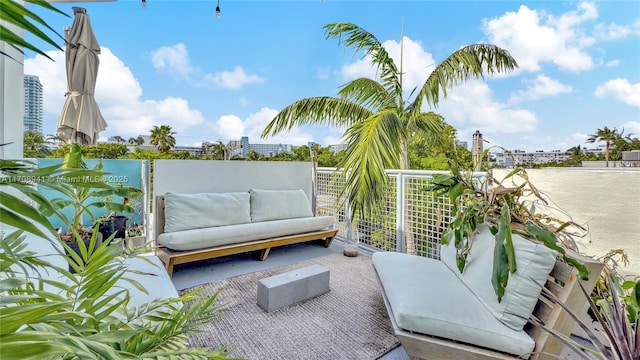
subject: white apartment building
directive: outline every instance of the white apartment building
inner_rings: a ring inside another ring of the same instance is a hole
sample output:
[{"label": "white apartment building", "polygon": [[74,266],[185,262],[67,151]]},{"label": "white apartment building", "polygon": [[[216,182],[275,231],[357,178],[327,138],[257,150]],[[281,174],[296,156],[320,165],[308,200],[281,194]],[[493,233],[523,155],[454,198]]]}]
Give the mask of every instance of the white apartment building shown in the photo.
[{"label": "white apartment building", "polygon": [[500,166],[511,167],[519,165],[532,164],[542,164],[552,162],[561,162],[569,158],[570,154],[560,150],[550,150],[552,151],[537,150],[533,152],[528,152],[520,150],[515,150],[510,153],[502,152],[492,153],[495,163]]}]

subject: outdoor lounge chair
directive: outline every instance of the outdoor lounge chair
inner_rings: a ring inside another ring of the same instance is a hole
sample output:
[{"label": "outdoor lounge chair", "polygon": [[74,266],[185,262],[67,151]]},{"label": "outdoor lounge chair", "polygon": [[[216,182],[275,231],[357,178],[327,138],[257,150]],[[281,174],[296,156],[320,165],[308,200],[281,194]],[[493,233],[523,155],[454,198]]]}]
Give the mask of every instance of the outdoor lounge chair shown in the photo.
[{"label": "outdoor lounge chair", "polygon": [[[543,246],[521,239],[517,242],[526,248],[516,249],[516,258],[520,260],[516,274],[523,275],[522,280],[513,275],[501,304],[496,301],[490,281],[493,247],[486,247],[489,251],[477,251],[474,265],[472,255],[467,269],[463,275],[445,259],[448,255],[455,257],[448,248],[443,246],[442,261],[418,256],[389,252],[381,252],[373,254],[373,262],[387,310],[395,333],[409,356],[421,359],[557,359],[565,346],[539,327],[526,323],[530,314],[541,320],[547,327],[568,336],[576,324],[562,308],[540,294],[540,288],[531,290],[536,277],[543,279],[542,283],[576,313],[582,314],[587,301],[579,286],[581,281],[587,292],[592,289],[603,267],[602,263],[574,254],[590,271],[589,281],[579,280],[577,270],[558,259]],[[514,299],[522,294],[529,297],[530,305],[521,303],[521,299]],[[516,289],[514,297],[509,297],[509,285]],[[482,248],[482,244],[474,243],[474,251]],[[489,253],[489,261],[479,259]],[[487,236],[488,241],[493,241],[492,236]],[[529,273],[528,269],[534,269],[534,274]],[[524,316],[517,312],[527,312]]]}]

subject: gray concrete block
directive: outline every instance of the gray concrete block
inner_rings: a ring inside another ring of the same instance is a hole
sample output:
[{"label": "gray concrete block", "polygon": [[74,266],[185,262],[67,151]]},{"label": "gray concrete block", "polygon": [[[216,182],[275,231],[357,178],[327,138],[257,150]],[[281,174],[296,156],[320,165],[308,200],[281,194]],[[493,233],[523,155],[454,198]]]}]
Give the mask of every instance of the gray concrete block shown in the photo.
[{"label": "gray concrete block", "polygon": [[322,266],[316,264],[259,280],[257,291],[257,304],[265,311],[270,312],[307,299],[329,292],[329,287],[330,271]]}]

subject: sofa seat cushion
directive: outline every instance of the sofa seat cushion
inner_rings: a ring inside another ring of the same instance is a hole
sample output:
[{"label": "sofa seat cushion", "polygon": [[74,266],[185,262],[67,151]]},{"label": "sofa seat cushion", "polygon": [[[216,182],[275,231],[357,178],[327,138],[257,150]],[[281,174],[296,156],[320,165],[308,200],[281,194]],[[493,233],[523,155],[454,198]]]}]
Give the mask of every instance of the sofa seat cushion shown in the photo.
[{"label": "sofa seat cushion", "polygon": [[441,256],[442,260],[464,283],[492,312],[496,318],[515,330],[523,329],[538,300],[539,294],[556,262],[557,252],[540,243],[530,241],[513,233],[513,240],[517,267],[517,271],[510,275],[505,293],[499,303],[491,282],[493,263],[495,239],[486,225],[482,225],[475,236],[471,252],[464,273],[460,274],[455,264],[455,247],[451,244],[442,247]]},{"label": "sofa seat cushion", "polygon": [[533,351],[535,343],[524,330],[515,330],[503,324],[492,313],[460,280],[457,275],[440,261],[418,256],[389,252],[378,252],[373,255],[373,263],[383,287],[395,320],[399,327],[408,331],[445,338],[525,357]]},{"label": "sofa seat cushion", "polygon": [[297,218],[313,216],[310,203],[305,193],[301,190],[272,190],[250,189],[251,221],[256,222]]},{"label": "sofa seat cushion", "polygon": [[326,229],[333,225],[335,221],[334,217],[330,216],[321,216],[317,217],[311,217],[269,221],[242,224],[208,228],[187,230],[169,233],[164,233],[158,236],[157,241],[159,245],[164,246],[170,249],[181,251],[203,249],[219,246],[245,242],[255,240],[264,239],[313,231],[318,230]]},{"label": "sofa seat cushion", "polygon": [[199,193],[193,194],[173,193],[169,192],[165,194],[165,217],[164,232],[170,232],[217,226],[222,226],[236,224],[247,223],[251,221],[250,212],[250,198],[248,192],[214,193]]}]

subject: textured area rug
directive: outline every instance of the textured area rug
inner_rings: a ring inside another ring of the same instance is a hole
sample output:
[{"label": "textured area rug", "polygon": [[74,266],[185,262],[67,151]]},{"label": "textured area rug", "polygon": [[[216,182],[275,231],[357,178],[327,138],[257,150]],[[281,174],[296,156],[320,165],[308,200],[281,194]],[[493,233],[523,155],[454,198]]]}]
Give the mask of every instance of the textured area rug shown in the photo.
[{"label": "textured area rug", "polygon": [[[296,264],[243,275],[184,290],[183,292],[202,287],[202,295],[211,295],[220,290],[217,305],[223,305],[225,313],[201,330],[205,332],[189,336],[192,346],[203,346],[216,347],[228,345],[231,356],[254,360],[348,359],[375,359],[400,345],[393,333],[377,283],[370,258],[362,255],[354,258],[345,257],[340,253],[322,257]],[[330,270],[330,292],[267,314],[256,304],[257,280],[317,263]]]}]

